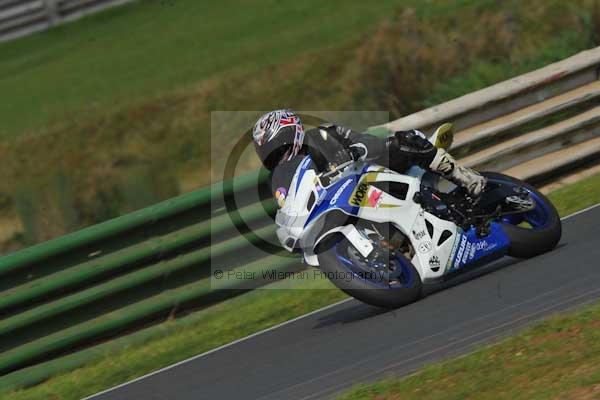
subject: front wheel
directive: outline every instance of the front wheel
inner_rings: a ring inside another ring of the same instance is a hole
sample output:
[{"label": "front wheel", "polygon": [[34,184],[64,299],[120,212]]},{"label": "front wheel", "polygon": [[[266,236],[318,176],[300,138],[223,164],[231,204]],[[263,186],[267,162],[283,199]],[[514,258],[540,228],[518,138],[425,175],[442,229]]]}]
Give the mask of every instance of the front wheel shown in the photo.
[{"label": "front wheel", "polygon": [[422,284],[419,273],[406,256],[398,252],[392,254],[380,241],[372,240],[374,249],[368,257],[363,257],[345,237],[339,235],[329,242],[327,249],[318,255],[320,268],[333,283],[344,292],[361,301],[377,307],[394,308],[408,304],[415,301],[421,296]]},{"label": "front wheel", "polygon": [[501,217],[502,228],[510,240],[510,248],[507,255],[519,258],[530,258],[549,251],[556,247],[561,237],[562,229],[559,214],[549,199],[534,187],[520,180],[500,173],[486,172],[482,174],[487,177],[489,182],[505,185],[520,186],[528,192],[535,205],[532,210],[522,213]]}]

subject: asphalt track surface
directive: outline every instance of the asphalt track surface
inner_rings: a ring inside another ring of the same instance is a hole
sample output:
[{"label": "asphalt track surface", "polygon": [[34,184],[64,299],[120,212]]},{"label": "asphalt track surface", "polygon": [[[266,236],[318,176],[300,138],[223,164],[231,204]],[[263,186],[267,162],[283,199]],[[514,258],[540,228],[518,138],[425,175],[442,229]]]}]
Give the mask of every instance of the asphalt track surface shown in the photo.
[{"label": "asphalt track surface", "polygon": [[555,251],[527,260],[505,259],[437,288],[431,288],[429,296],[418,302],[394,311],[383,311],[353,300],[342,302],[196,357],[88,398],[96,400],[119,400],[140,399],[151,400],[246,399],[314,399],[327,398],[359,382],[367,382],[385,377],[407,375],[427,363],[466,353],[481,344],[496,340],[545,316],[590,302],[600,297],[600,207],[595,207],[563,220],[563,238]]}]

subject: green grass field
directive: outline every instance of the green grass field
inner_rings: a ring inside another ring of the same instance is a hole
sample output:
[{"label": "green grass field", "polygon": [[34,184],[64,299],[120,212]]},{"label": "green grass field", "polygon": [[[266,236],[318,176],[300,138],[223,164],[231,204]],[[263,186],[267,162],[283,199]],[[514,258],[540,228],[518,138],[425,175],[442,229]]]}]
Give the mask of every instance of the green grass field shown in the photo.
[{"label": "green grass field", "polygon": [[162,1],[147,0],[108,11],[96,16],[40,34],[0,45],[0,93],[11,94],[0,105],[0,136],[13,137],[26,132],[43,133],[46,128],[62,124],[64,119],[84,118],[172,91],[185,90],[203,81],[237,72],[250,72],[286,62],[308,51],[313,52],[356,39],[403,1],[399,0],[378,1],[377,6],[355,0],[342,2],[292,1],[224,0],[216,3],[192,0]]},{"label": "green grass field", "polygon": [[[284,107],[306,110],[387,110],[395,118],[566,57],[596,44],[597,18],[593,0],[536,0],[531,2],[482,0],[386,0],[372,4],[355,0],[323,2],[232,0],[220,2],[146,0],[120,7],[50,31],[0,45],[0,154],[3,164],[0,186],[0,228],[11,231],[0,236],[11,238],[0,246],[0,252],[18,249],[114,217],[222,179],[210,161],[224,157],[241,133],[235,130],[210,140],[210,110],[261,110]],[[246,171],[259,165],[256,158],[242,168]]]},{"label": "green grass field", "polygon": [[[297,286],[297,281],[286,280],[270,285],[270,289],[256,290],[192,314],[193,323],[186,323],[185,319],[165,322],[163,332],[160,336],[141,344],[128,347],[118,352],[106,354],[105,358],[73,371],[59,375],[40,385],[5,395],[4,400],[32,400],[37,399],[74,400],[97,392],[224,344],[346,298],[345,294],[334,288],[327,280],[317,279],[302,283],[303,289],[289,289]],[[468,365],[472,368],[485,368],[480,372],[474,372],[467,385],[451,385],[435,391],[437,398],[443,398],[444,389],[455,390],[459,394],[472,387],[480,380],[479,387],[496,385],[508,376],[496,376],[488,382],[482,380],[483,372],[494,368],[497,363],[481,365],[491,353],[509,357],[505,362],[512,362],[511,353],[506,348],[511,349],[525,338],[533,342],[536,337],[569,329],[585,320],[585,328],[592,335],[590,340],[598,338],[587,323],[595,314],[596,332],[598,323],[597,314],[599,310],[597,306],[581,314],[547,322],[500,346],[500,350],[488,350],[483,358],[477,354],[458,361],[458,366]],[[597,203],[600,198],[600,175],[596,175],[551,193],[549,197],[563,216]],[[378,393],[388,391],[394,392],[398,386],[422,396],[425,391],[421,381],[410,378],[409,383],[386,382],[373,387],[362,388],[348,395],[349,399],[361,398],[378,399]],[[560,371],[572,365],[570,361],[560,368],[563,352],[568,353],[569,349],[560,348],[561,341],[553,341],[548,344],[543,360],[550,360],[554,351],[558,358],[552,364]],[[451,372],[444,372],[446,367],[434,366],[425,371],[426,376],[445,374],[440,382],[453,382]],[[595,362],[595,377],[600,373],[600,350],[586,358],[586,362]],[[587,375],[579,377],[570,375],[568,383],[585,381]],[[596,349],[599,344],[595,343],[592,348]],[[511,373],[521,373],[521,369]],[[540,379],[540,385],[546,381]],[[495,386],[489,389],[493,393]]]}]

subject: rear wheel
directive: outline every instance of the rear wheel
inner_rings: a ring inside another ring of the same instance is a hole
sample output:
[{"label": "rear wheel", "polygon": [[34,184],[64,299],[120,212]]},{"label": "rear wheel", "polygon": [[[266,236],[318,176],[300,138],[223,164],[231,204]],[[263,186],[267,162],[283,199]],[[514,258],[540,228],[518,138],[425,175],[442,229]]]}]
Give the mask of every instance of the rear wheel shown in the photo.
[{"label": "rear wheel", "polygon": [[527,183],[517,179],[500,173],[490,172],[483,173],[490,182],[519,186],[525,189],[535,203],[535,207],[531,211],[502,217],[500,221],[503,229],[509,238],[511,243],[508,255],[519,258],[529,258],[549,251],[556,247],[561,237],[562,230],[560,217],[550,200],[535,188]]},{"label": "rear wheel", "polygon": [[399,251],[391,251],[387,242],[369,236],[375,249],[367,257],[363,257],[345,237],[340,234],[328,240],[327,249],[318,255],[320,268],[336,286],[353,297],[368,304],[380,307],[393,308],[402,306],[415,301],[421,296],[422,284],[419,273],[406,256]]}]

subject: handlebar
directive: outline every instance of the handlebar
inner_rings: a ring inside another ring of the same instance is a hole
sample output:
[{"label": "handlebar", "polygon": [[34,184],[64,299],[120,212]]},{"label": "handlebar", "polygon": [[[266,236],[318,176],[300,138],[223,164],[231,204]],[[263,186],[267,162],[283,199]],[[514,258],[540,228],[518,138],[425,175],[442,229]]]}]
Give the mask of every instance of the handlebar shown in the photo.
[{"label": "handlebar", "polygon": [[345,162],[336,166],[335,167],[335,168],[330,171],[320,174],[319,177],[324,178],[326,178],[337,173],[341,173],[342,171],[351,165],[355,163],[354,159],[349,161]]}]

